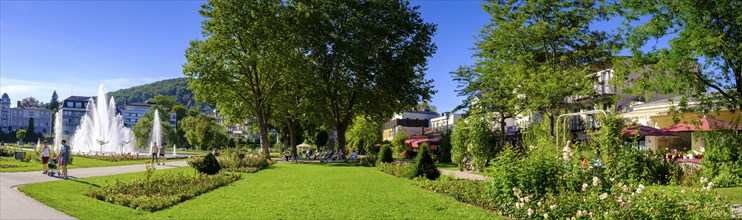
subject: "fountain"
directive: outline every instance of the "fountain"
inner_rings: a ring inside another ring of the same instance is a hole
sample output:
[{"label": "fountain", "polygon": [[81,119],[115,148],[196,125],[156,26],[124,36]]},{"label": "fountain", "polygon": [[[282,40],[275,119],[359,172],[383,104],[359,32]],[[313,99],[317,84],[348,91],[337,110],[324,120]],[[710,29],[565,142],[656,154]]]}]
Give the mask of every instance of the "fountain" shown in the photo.
[{"label": "fountain", "polygon": [[61,146],[61,140],[63,140],[63,112],[59,110],[56,114],[54,125],[54,143],[52,144],[54,147],[55,151],[58,151]]},{"label": "fountain", "polygon": [[[124,126],[122,116],[116,114],[116,109],[115,102],[112,97],[106,106],[107,97],[102,83],[99,88],[98,96],[96,100],[90,99],[87,106],[87,114],[81,118],[80,124],[69,141],[72,151],[78,153],[104,153],[113,154],[134,153],[135,149],[131,143],[134,137],[132,131]],[[57,139],[61,139],[62,129],[55,126],[55,141],[58,145]],[[58,112],[57,121],[62,117]],[[61,122],[57,122],[57,126],[60,126]]]},{"label": "fountain", "polygon": [[151,146],[152,147],[156,142],[159,148],[163,145],[162,130],[162,126],[161,121],[159,116],[159,112],[156,108],[155,110],[153,120],[153,126],[151,130],[150,140],[149,144],[150,148],[150,152],[152,152]]},{"label": "fountain", "polygon": [[177,157],[176,150],[176,146],[174,143],[173,147],[173,151],[172,155],[173,157]]}]

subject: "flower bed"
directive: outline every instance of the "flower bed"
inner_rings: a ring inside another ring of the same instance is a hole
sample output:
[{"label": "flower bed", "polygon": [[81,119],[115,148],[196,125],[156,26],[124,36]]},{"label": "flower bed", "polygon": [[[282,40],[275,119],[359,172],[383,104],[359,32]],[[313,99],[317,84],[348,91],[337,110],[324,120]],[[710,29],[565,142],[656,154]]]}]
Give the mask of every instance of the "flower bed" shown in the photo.
[{"label": "flower bed", "polygon": [[455,180],[448,178],[442,178],[436,181],[419,179],[413,183],[422,188],[449,196],[460,201],[493,211],[497,213],[518,219],[539,218],[572,219],[719,219],[731,217],[730,208],[720,196],[710,191],[714,187],[712,182],[699,189],[687,190],[666,190],[649,191],[645,190],[643,185],[613,183],[609,191],[604,190],[601,181],[595,177],[593,183],[584,183],[579,191],[564,191],[556,194],[548,193],[542,196],[524,194],[522,190],[516,187],[512,188],[510,196],[496,198],[489,182],[465,180]]},{"label": "flower bed", "polygon": [[214,175],[205,175],[199,174],[195,176],[186,176],[182,174],[171,175],[173,174],[152,177],[152,170],[148,165],[148,170],[145,179],[137,179],[127,183],[116,182],[115,184],[103,186],[99,189],[88,192],[87,195],[93,198],[115,204],[152,212],[165,209],[204,193],[229,184],[240,179],[240,175],[230,175],[222,173]]},{"label": "flower bed", "polygon": [[112,162],[124,161],[139,160],[146,159],[143,157],[139,157],[135,155],[128,154],[116,155],[93,155],[92,155],[79,154],[74,156],[77,157],[77,156],[92,159],[107,161]]}]

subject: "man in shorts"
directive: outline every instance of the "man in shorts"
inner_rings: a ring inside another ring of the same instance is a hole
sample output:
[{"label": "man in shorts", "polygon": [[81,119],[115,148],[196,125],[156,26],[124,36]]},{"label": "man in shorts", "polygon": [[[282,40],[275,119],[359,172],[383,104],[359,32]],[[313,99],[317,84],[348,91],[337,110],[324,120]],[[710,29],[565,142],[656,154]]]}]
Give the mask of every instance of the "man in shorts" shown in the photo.
[{"label": "man in shorts", "polygon": [[62,178],[67,179],[68,179],[67,165],[69,164],[70,158],[70,147],[66,144],[66,140],[62,140],[61,142],[62,146],[59,151],[58,157],[59,163],[60,164],[59,168],[62,172]]}]

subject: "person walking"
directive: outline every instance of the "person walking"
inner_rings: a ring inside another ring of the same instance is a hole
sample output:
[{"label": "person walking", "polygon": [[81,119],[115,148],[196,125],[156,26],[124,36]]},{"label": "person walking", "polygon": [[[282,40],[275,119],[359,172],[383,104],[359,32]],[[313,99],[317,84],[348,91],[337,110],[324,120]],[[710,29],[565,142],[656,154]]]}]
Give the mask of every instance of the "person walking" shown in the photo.
[{"label": "person walking", "polygon": [[166,153],[165,148],[166,146],[163,144],[161,144],[159,149],[160,163],[161,161],[162,165],[165,165],[165,161],[166,157],[165,156],[165,151]]},{"label": "person walking", "polygon": [[59,169],[61,169],[62,173],[62,178],[67,179],[68,179],[68,172],[67,167],[70,161],[70,147],[66,144],[66,140],[62,140],[61,142],[62,146],[59,151],[57,158],[59,162]]},{"label": "person walking", "polygon": [[151,148],[151,155],[152,159],[151,163],[155,164],[154,163],[156,162],[158,166],[159,164],[159,159],[158,157],[159,149],[157,145],[157,143],[153,143],[152,147]]},{"label": "person walking", "polygon": [[40,155],[42,163],[43,170],[42,174],[47,174],[48,170],[48,164],[50,156],[50,148],[45,140],[43,143],[43,147],[41,151],[41,155]]}]

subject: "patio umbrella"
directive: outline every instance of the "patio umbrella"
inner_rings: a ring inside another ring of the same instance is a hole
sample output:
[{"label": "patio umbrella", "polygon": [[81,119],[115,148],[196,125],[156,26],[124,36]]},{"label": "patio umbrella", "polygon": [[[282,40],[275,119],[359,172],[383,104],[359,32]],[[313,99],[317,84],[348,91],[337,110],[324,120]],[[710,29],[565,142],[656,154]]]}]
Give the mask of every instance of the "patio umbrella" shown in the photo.
[{"label": "patio umbrella", "polygon": [[308,144],[304,143],[297,145],[297,149],[300,149],[300,151],[303,151],[303,149],[310,149],[312,146]]},{"label": "patio umbrella", "polygon": [[700,119],[698,124],[689,123],[687,122],[683,122],[673,125],[660,129],[661,131],[668,132],[673,132],[696,131],[710,131],[714,129],[731,129],[742,130],[742,126],[736,126],[731,123],[704,117],[704,118]]},{"label": "patio umbrella", "polygon": [[419,148],[422,143],[428,143],[430,148],[436,148],[433,146],[435,146],[440,143],[440,137],[436,137],[434,138],[418,140],[414,142],[411,143],[411,147],[414,148]]},{"label": "patio umbrella", "polygon": [[624,129],[622,137],[634,137],[635,135],[642,136],[674,136],[676,135],[666,132],[664,132],[659,129],[654,128],[652,127],[634,124]]}]

